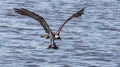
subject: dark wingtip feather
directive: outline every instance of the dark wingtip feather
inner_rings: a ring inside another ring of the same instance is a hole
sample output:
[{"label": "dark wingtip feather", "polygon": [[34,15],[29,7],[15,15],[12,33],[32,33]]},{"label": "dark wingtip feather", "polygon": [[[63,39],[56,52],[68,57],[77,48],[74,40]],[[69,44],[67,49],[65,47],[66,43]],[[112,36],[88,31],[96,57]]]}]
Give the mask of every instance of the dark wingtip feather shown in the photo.
[{"label": "dark wingtip feather", "polygon": [[16,11],[23,10],[27,10],[24,8],[19,8],[21,9],[15,8],[13,9]]},{"label": "dark wingtip feather", "polygon": [[14,11],[17,13],[19,13],[21,9],[15,8],[14,7]]},{"label": "dark wingtip feather", "polygon": [[26,11],[27,10],[23,8],[17,9],[19,8],[14,8],[14,11],[19,14],[23,15],[27,14],[25,13]]},{"label": "dark wingtip feather", "polygon": [[82,15],[83,13],[84,15],[84,11],[85,7],[83,8],[77,12],[72,16],[77,17],[78,17]]}]

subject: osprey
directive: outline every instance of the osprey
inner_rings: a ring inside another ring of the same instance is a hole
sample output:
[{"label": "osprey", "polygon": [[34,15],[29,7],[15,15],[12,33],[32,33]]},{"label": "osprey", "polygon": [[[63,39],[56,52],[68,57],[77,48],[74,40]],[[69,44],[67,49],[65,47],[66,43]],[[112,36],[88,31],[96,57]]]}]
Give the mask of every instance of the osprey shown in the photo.
[{"label": "osprey", "polygon": [[85,13],[83,13],[85,8],[83,8],[75,13],[71,16],[65,20],[66,21],[62,23],[56,32],[52,32],[52,31],[42,16],[40,16],[35,13],[23,8],[20,9],[14,8],[15,12],[19,14],[27,16],[36,20],[41,24],[46,33],[41,35],[41,37],[43,37],[47,39],[50,39],[50,44],[48,48],[49,50],[49,48],[58,49],[58,48],[54,40],[56,39],[60,39],[61,41],[61,39],[60,35],[59,35],[62,29],[67,22],[73,18],[81,16],[83,14]]}]

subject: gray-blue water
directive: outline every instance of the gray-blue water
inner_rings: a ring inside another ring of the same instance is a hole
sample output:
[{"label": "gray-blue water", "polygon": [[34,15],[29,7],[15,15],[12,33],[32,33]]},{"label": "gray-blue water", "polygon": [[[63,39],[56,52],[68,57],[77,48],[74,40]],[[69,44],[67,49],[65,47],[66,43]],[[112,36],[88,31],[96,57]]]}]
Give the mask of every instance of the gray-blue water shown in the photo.
[{"label": "gray-blue water", "polygon": [[[120,0],[0,0],[0,67],[120,67]],[[73,19],[68,22],[62,30],[61,34],[62,40],[57,40],[56,43],[57,44],[59,48],[58,50],[50,49],[45,49],[47,48],[49,44],[49,40],[43,39],[45,38],[40,38],[40,34],[42,34],[45,32],[38,22],[28,17],[20,15],[14,12],[13,8],[25,8],[38,14],[44,17],[47,22],[52,30],[56,31],[60,24],[67,18],[77,11],[84,7],[88,6],[85,10],[85,14],[80,17],[76,18]]]}]

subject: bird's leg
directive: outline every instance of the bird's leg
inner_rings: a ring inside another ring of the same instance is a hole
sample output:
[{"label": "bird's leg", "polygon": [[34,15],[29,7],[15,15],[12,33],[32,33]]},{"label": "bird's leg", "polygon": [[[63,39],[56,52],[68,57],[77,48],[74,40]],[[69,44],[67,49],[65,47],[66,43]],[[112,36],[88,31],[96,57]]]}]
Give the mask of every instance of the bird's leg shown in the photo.
[{"label": "bird's leg", "polygon": [[58,48],[55,42],[54,43],[55,38],[52,36],[50,36],[50,44],[48,48],[46,49],[58,49]]},{"label": "bird's leg", "polygon": [[56,43],[52,44],[51,43],[47,49],[58,49],[58,46],[57,48]]}]

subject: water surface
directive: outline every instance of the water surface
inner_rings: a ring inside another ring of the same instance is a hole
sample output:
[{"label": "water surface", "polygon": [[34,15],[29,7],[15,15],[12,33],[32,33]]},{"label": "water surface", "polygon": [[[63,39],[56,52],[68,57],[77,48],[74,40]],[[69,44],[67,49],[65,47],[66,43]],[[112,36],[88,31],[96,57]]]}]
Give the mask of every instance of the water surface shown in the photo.
[{"label": "water surface", "polygon": [[[120,5],[120,1],[118,0],[102,1],[104,0],[93,0],[89,1],[81,0],[21,0],[1,0],[0,3],[0,33],[0,67],[120,67]],[[32,19],[25,16],[22,16],[14,12],[13,8],[25,8],[38,14],[44,17],[47,22],[52,30],[56,31],[60,24],[67,18],[77,11],[84,7],[88,6],[85,10],[85,14],[80,17],[72,19],[72,20],[68,22],[62,30],[61,34],[62,40],[60,41],[57,40],[56,43],[60,49],[56,50],[50,49],[45,49],[47,48],[49,44],[49,40],[43,39],[45,38],[40,38],[40,34],[42,34],[45,32],[38,22]]]}]

